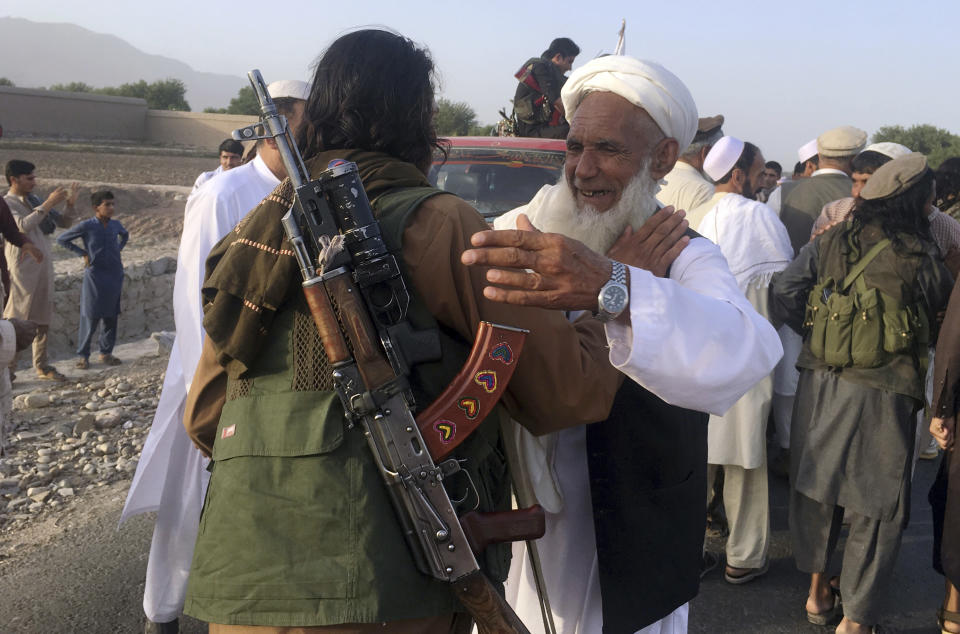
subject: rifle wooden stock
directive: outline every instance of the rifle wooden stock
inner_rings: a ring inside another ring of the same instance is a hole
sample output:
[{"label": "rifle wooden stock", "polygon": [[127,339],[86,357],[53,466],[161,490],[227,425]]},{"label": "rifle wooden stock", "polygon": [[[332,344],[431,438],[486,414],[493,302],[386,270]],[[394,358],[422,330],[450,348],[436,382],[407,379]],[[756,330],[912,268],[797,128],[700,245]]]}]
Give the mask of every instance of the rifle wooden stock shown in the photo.
[{"label": "rifle wooden stock", "polygon": [[350,353],[339,327],[338,321],[322,283],[316,283],[302,288],[312,317],[315,324],[328,360],[333,364],[342,362],[350,357]]},{"label": "rifle wooden stock", "polygon": [[523,623],[480,570],[457,581],[452,584],[454,593],[476,622],[479,634],[531,634]]},{"label": "rifle wooden stock", "polygon": [[395,378],[396,374],[382,350],[379,336],[368,315],[363,300],[349,275],[344,274],[333,277],[324,282],[328,292],[339,307],[339,313],[347,336],[353,346],[354,357],[359,371],[368,390],[375,390]]},{"label": "rifle wooden stock", "polygon": [[474,511],[467,513],[460,517],[460,522],[472,550],[479,555],[489,544],[518,541],[527,541],[541,538],[545,533],[545,515],[541,506],[537,504],[527,508],[508,511],[479,513]]}]

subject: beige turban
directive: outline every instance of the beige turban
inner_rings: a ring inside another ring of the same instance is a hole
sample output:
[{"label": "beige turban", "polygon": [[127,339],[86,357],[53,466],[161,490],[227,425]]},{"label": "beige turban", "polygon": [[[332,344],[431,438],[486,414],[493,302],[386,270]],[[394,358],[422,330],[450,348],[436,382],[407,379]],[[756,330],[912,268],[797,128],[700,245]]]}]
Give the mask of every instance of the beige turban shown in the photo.
[{"label": "beige turban", "polygon": [[572,73],[562,89],[561,96],[568,121],[572,121],[575,111],[585,96],[591,92],[612,92],[646,111],[666,135],[677,139],[681,153],[689,146],[698,129],[698,111],[690,92],[680,79],[659,64],[619,55],[610,55],[592,60]]}]

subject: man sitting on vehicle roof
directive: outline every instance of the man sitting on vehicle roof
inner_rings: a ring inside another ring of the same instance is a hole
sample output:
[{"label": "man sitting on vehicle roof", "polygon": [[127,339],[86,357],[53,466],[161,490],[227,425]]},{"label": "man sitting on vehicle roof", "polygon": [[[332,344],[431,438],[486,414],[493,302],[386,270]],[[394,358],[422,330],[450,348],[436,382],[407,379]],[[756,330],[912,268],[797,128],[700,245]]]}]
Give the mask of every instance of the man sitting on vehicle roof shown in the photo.
[{"label": "man sitting on vehicle roof", "polygon": [[514,110],[517,120],[517,136],[565,139],[569,130],[569,125],[564,115],[564,109],[560,96],[560,92],[566,80],[565,73],[569,72],[576,57],[580,52],[579,48],[570,38],[555,38],[541,56],[529,59],[515,75],[519,82],[514,97]]}]

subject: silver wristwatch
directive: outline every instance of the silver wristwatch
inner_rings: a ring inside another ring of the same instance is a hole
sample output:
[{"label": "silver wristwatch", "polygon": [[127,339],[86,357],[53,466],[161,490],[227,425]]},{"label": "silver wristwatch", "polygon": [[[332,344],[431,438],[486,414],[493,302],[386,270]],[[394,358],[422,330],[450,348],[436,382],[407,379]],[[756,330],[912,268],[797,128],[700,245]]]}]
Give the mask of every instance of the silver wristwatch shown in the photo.
[{"label": "silver wristwatch", "polygon": [[627,286],[627,273],[625,264],[613,260],[611,277],[600,290],[598,297],[598,309],[594,317],[604,323],[608,322],[618,317],[627,306],[629,299],[629,292]]}]

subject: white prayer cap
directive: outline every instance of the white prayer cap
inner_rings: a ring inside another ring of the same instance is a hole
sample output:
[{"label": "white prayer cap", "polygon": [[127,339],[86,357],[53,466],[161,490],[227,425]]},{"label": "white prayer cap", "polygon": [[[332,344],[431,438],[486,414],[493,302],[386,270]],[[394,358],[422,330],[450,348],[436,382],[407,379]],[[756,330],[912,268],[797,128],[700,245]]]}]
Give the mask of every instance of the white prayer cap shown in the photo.
[{"label": "white prayer cap", "polygon": [[562,88],[561,95],[567,120],[572,121],[576,110],[586,95],[592,92],[612,92],[646,111],[666,135],[677,139],[681,153],[688,147],[697,132],[698,124],[698,112],[691,94],[681,80],[668,70],[656,63],[620,55],[609,55],[592,60],[573,72]]},{"label": "white prayer cap", "polygon": [[800,163],[804,163],[818,155],[817,140],[816,138],[810,141],[799,148],[797,152]]},{"label": "white prayer cap", "polygon": [[309,97],[310,91],[310,86],[305,82],[297,80],[279,80],[270,83],[267,87],[268,93],[272,99],[287,98],[292,98],[306,101]]},{"label": "white prayer cap", "polygon": [[743,141],[731,136],[724,136],[714,145],[705,158],[703,166],[704,172],[714,181],[720,181],[736,164],[743,152],[745,145]]},{"label": "white prayer cap", "polygon": [[904,145],[892,142],[883,142],[879,143],[875,143],[865,147],[863,151],[874,151],[889,157],[892,159],[896,159],[911,153],[912,151]]}]

